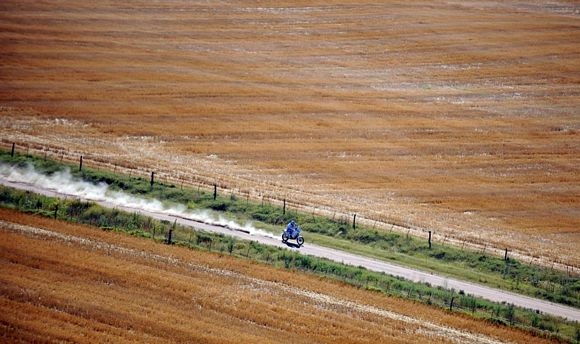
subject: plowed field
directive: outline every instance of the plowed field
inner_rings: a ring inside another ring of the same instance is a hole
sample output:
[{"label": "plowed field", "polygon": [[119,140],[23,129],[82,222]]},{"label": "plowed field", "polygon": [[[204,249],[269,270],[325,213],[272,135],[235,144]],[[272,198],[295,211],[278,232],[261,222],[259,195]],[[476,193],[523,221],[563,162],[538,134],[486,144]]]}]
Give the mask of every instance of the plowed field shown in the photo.
[{"label": "plowed field", "polygon": [[158,171],[159,176],[223,186],[256,197],[275,197],[318,209],[353,215],[388,228],[391,222],[434,231],[438,239],[446,238],[519,251],[530,256],[580,266],[580,89],[580,7],[577,1],[226,1],[66,1],[50,2],[5,0],[0,3],[0,135],[5,145],[14,142],[76,160],[83,153],[87,164],[99,162]]}]

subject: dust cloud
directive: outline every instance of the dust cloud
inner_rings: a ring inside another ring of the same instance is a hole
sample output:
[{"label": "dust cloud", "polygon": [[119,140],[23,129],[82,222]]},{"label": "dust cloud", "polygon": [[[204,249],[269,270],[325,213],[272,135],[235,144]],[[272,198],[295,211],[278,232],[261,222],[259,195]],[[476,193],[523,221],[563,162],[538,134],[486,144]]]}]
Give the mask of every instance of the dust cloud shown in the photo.
[{"label": "dust cloud", "polygon": [[188,209],[185,205],[169,202],[163,202],[157,199],[135,196],[125,192],[111,189],[109,185],[103,182],[96,184],[72,175],[69,168],[49,174],[40,173],[30,163],[24,167],[5,164],[0,164],[0,178],[10,182],[29,185],[42,190],[48,190],[63,195],[77,197],[84,200],[101,202],[105,202],[115,206],[131,208],[185,218],[211,225],[219,226],[235,230],[248,232],[253,235],[275,237],[272,234],[256,228],[251,222],[247,222],[243,225],[225,217],[223,215],[209,209],[199,210]]}]

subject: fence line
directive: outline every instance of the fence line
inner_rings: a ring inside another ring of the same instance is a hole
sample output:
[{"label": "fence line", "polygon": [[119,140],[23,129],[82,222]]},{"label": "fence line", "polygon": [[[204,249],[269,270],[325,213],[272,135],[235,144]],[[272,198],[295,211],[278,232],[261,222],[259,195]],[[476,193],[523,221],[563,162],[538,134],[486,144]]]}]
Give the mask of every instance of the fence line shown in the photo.
[{"label": "fence line", "polygon": [[[280,197],[272,192],[265,193],[253,187],[248,187],[243,189],[212,176],[195,175],[189,176],[184,173],[179,173],[176,178],[168,172],[157,169],[155,173],[155,181],[180,187],[187,186],[206,189],[213,193],[214,183],[217,187],[218,195],[228,195],[252,201],[262,202],[281,207],[285,204],[287,211],[303,212],[322,217],[346,219],[346,223],[356,215],[356,223],[375,228],[375,227],[404,234],[410,234],[421,238],[431,231],[433,241],[444,242],[448,240],[451,245],[458,247],[466,246],[473,250],[478,250],[491,255],[503,257],[505,248],[494,247],[480,240],[469,240],[452,238],[432,230],[391,215],[377,214],[372,215],[341,212],[330,206],[322,205],[314,206],[305,201],[297,201],[284,196]],[[33,154],[37,156],[74,164],[79,162],[79,156],[83,156],[84,166],[101,168],[132,176],[138,176],[148,179],[153,169],[126,162],[111,162],[102,157],[75,150],[64,149],[55,145],[48,145],[36,143],[22,143],[4,139],[0,139],[0,145],[10,150],[14,144],[16,151],[20,149],[28,155]],[[546,260],[537,258],[536,263],[542,266],[565,271],[570,275],[575,273],[580,267],[563,263],[555,259]],[[509,253],[518,254],[511,247]]]}]

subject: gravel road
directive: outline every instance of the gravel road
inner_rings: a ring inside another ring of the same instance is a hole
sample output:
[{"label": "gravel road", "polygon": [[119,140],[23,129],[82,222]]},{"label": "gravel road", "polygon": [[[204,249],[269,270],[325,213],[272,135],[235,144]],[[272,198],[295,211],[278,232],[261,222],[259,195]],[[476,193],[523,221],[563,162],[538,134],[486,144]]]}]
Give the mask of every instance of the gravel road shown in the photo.
[{"label": "gravel road", "polygon": [[[412,281],[429,283],[434,286],[439,286],[449,289],[462,290],[467,294],[481,297],[496,302],[505,302],[529,309],[538,310],[543,313],[563,317],[573,321],[580,321],[580,310],[570,307],[481,285],[414,269],[405,267],[395,264],[308,243],[298,249],[293,243],[286,244],[282,243],[280,238],[271,236],[268,232],[263,235],[212,225],[175,215],[119,205],[105,200],[91,200],[105,207],[114,208],[131,212],[137,212],[160,220],[175,221],[180,224],[194,229],[219,233],[243,239],[256,241],[265,244],[285,248],[299,252],[303,254],[326,258],[335,261],[356,266],[363,266],[369,270],[381,272],[395,276],[399,276]],[[0,178],[0,184],[54,197],[77,197],[79,196],[65,194],[52,189],[48,189],[22,182],[15,182]]]}]

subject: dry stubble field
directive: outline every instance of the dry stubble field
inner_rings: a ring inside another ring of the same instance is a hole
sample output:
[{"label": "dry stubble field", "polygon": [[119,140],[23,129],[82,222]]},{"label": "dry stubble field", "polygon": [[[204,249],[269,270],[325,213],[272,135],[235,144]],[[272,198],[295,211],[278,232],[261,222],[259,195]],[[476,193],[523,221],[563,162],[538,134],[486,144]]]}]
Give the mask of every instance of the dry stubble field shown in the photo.
[{"label": "dry stubble field", "polygon": [[0,209],[0,251],[0,341],[45,342],[124,342],[267,343],[354,343],[495,343],[508,342],[532,344],[545,342],[521,332],[394,298],[305,274],[281,270],[217,254],[166,246],[147,240]]},{"label": "dry stubble field", "polygon": [[49,2],[4,0],[0,4],[0,136],[5,145],[13,141],[76,158],[83,153],[88,161],[154,169],[162,176],[220,184],[254,196],[285,197],[298,204],[350,214],[358,212],[360,218],[400,223],[422,229],[433,229],[439,238],[447,237],[502,248],[507,247],[525,254],[580,267],[580,224],[580,7],[576,1],[214,1],[69,1]]}]

